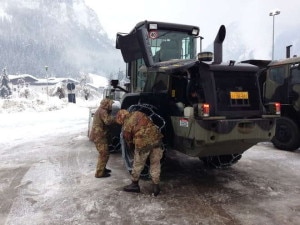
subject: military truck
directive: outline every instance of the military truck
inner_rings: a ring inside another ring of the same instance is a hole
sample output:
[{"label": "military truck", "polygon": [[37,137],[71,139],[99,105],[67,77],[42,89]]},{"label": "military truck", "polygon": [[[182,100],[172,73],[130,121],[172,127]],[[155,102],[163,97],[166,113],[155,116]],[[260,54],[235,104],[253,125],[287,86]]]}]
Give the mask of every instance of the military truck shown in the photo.
[{"label": "military truck", "polygon": [[261,81],[263,101],[266,102],[272,102],[276,101],[281,103],[281,117],[277,119],[277,123],[275,135],[272,140],[272,142],[276,148],[283,150],[297,150],[300,146],[300,76],[300,57],[294,57],[292,58],[288,58],[281,60],[274,61],[252,60],[251,63],[258,65],[263,68],[259,76]]},{"label": "military truck", "polygon": [[[177,150],[187,155],[200,158],[207,165],[214,168],[220,168],[229,167],[240,159],[244,151],[261,141],[270,141],[275,134],[276,118],[280,116],[280,104],[274,102],[263,105],[257,75],[259,67],[246,63],[222,62],[222,55],[223,44],[226,34],[226,28],[222,25],[217,33],[214,43],[214,61],[212,52],[202,52],[197,55],[197,44],[202,37],[199,36],[199,26],[187,25],[153,21],[142,21],[136,25],[129,34],[117,33],[116,48],[120,49],[124,60],[127,64],[127,75],[131,81],[126,94],[121,98],[121,108],[131,111],[140,110],[149,115],[160,128],[164,135],[164,148]],[[125,143],[121,140],[123,157],[129,172],[132,167],[132,149],[128,149]],[[113,85],[117,88],[117,81]]]}]

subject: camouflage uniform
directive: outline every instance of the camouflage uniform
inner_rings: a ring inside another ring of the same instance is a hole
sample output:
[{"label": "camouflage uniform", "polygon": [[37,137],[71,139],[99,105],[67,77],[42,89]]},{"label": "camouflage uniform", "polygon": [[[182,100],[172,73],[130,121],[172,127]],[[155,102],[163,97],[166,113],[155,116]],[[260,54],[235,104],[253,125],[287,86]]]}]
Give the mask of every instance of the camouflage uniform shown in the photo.
[{"label": "camouflage uniform", "polygon": [[[117,116],[117,122],[123,124],[123,128],[122,129],[124,138],[129,146],[133,144],[135,146],[133,167],[131,175],[132,182],[136,182],[139,180],[140,174],[143,169],[147,159],[149,156],[150,162],[150,172],[151,178],[154,184],[158,184],[160,180],[160,174],[161,170],[160,161],[163,155],[163,151],[160,147],[161,144],[161,140],[163,136],[156,125],[143,113],[138,111],[133,112],[129,113],[125,110],[120,110]],[[123,113],[121,111],[125,112],[123,117],[123,121],[118,120],[118,116]]]},{"label": "camouflage uniform", "polygon": [[90,136],[90,140],[94,142],[97,149],[99,153],[97,166],[96,170],[95,177],[100,177],[104,176],[105,172],[105,168],[109,158],[109,153],[107,137],[107,126],[113,123],[114,119],[110,114],[112,107],[113,101],[110,99],[103,99],[100,104],[100,106],[95,113],[93,119],[93,123],[91,132]]}]

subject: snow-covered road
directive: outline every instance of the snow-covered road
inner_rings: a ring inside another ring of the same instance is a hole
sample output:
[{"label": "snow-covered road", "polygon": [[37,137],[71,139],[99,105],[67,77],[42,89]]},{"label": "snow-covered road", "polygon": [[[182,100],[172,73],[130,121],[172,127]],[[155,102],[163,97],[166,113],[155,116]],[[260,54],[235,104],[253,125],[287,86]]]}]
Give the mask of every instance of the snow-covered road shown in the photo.
[{"label": "snow-covered road", "polygon": [[6,114],[0,114],[0,155],[1,159],[0,170],[0,224],[10,225],[91,224],[159,224],[163,225],[174,224],[240,224],[251,225],[262,224],[295,225],[300,223],[300,151],[290,152],[275,150],[271,143],[260,143],[244,153],[243,158],[231,168],[224,170],[209,170],[204,167],[200,160],[188,157],[177,152],[170,151],[163,169],[161,186],[162,194],[155,198],[150,195],[150,180],[141,180],[141,189],[142,193],[138,194],[122,192],[122,187],[130,182],[120,154],[111,154],[108,167],[112,169],[112,176],[104,179],[93,178],[97,159],[97,153],[93,144],[87,139],[88,108],[81,105],[71,104],[59,110],[43,112],[22,112]]}]

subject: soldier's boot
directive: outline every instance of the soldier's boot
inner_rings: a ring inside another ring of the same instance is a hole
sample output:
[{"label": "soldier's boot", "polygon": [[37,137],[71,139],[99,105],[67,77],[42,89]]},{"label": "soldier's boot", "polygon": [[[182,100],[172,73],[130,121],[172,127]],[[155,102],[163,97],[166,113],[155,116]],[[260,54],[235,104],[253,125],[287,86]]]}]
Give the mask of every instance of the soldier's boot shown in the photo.
[{"label": "soldier's boot", "polygon": [[131,184],[124,187],[123,190],[127,192],[134,192],[138,193],[140,192],[140,188],[138,182],[139,181],[132,181],[132,182]]},{"label": "soldier's boot", "polygon": [[105,171],[101,173],[102,172],[96,171],[95,176],[97,178],[104,178],[112,176],[108,173],[106,172]]},{"label": "soldier's boot", "polygon": [[153,195],[156,196],[160,193],[160,189],[159,184],[153,184]]},{"label": "soldier's boot", "polygon": [[107,173],[111,173],[111,170],[106,168],[105,168],[104,172]]},{"label": "soldier's boot", "polygon": [[96,173],[95,177],[98,178],[104,178],[112,176],[108,173],[104,173],[103,175],[97,175]]}]

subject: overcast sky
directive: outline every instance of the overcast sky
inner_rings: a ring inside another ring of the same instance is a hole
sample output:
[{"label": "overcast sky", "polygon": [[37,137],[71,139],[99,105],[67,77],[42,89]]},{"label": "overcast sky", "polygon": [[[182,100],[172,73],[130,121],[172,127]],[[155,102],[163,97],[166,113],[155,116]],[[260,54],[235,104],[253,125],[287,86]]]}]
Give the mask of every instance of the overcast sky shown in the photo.
[{"label": "overcast sky", "polygon": [[212,42],[220,25],[223,24],[226,26],[235,21],[239,21],[241,25],[247,29],[247,33],[258,37],[262,34],[266,38],[272,39],[272,27],[273,21],[271,16],[269,16],[270,11],[277,9],[281,11],[280,15],[275,16],[275,37],[277,30],[288,28],[290,21],[295,21],[300,22],[300,0],[208,0],[150,0],[130,0],[126,1],[122,0],[109,0],[105,1],[93,0],[86,0],[87,5],[95,10],[99,17],[100,22],[110,38],[115,39],[116,32],[128,32],[139,22],[145,20],[154,20],[187,24],[199,26],[201,35],[205,37],[203,44],[204,47]]}]

